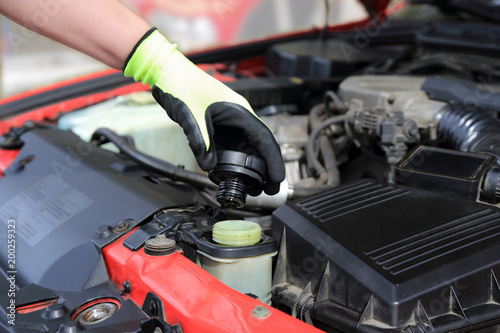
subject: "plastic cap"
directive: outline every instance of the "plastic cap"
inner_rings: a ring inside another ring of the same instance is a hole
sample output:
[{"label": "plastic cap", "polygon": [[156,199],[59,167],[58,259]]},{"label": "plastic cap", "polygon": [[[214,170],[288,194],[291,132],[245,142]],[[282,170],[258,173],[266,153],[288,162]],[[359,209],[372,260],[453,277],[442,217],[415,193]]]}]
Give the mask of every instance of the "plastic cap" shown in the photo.
[{"label": "plastic cap", "polygon": [[216,223],[213,228],[212,235],[213,241],[221,245],[234,246],[247,246],[257,244],[261,239],[261,228],[258,223],[241,220],[229,220]]}]

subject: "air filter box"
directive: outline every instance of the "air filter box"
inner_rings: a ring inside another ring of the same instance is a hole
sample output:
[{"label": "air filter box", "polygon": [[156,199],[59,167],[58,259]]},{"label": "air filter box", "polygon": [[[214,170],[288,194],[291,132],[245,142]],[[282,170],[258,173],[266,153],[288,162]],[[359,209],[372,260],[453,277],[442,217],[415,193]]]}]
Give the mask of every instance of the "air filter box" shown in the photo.
[{"label": "air filter box", "polygon": [[275,212],[273,218],[273,236],[280,240],[280,251],[275,270],[273,284],[273,300],[278,307],[287,308],[295,315],[306,321],[313,321],[322,329],[352,332],[445,332],[457,330],[466,331],[494,325],[500,321],[500,290],[498,282],[500,271],[500,210],[496,207],[403,186],[388,186],[369,180],[364,180],[343,186],[284,205]]}]

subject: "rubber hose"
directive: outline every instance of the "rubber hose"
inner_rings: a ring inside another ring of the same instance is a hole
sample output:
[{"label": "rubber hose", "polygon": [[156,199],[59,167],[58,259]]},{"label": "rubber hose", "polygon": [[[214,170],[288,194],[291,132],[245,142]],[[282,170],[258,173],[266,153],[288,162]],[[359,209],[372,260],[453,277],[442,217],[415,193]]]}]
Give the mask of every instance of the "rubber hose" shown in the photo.
[{"label": "rubber hose", "polygon": [[[336,186],[340,185],[340,173],[338,169],[336,154],[328,136],[323,132],[319,137],[319,149],[323,158],[325,170],[328,176],[326,184],[332,186]],[[322,105],[320,104],[313,108],[310,113],[309,118],[311,127],[314,128],[321,125],[322,121],[321,116],[326,109],[326,105]],[[316,150],[314,152],[314,156],[318,156]],[[340,131],[338,129],[335,134],[336,134]]]},{"label": "rubber hose", "polygon": [[[314,160],[307,159],[307,164],[309,168],[313,168],[317,176],[315,183],[311,186],[316,187],[325,185],[328,181],[330,177],[329,173],[327,172],[326,168],[318,168],[318,166],[322,166],[317,157],[319,152],[318,151],[317,145],[313,142],[314,156]],[[309,113],[309,126],[311,131],[316,127],[320,125],[322,121],[321,117],[326,109],[320,105],[314,106]],[[320,135],[320,150],[322,146],[322,142],[323,135]]]},{"label": "rubber hose", "polygon": [[463,151],[473,152],[494,155],[497,159],[497,164],[500,164],[500,120],[495,117],[494,114],[480,109],[472,110],[463,105],[457,104],[453,104],[444,112],[438,124],[438,138],[439,142],[442,146]]},{"label": "rubber hose", "polygon": [[119,152],[146,169],[164,176],[175,181],[179,181],[187,183],[201,189],[212,189],[216,190],[217,186],[209,180],[207,176],[194,172],[183,169],[168,162],[154,157],[141,152],[132,147],[128,141],[109,129],[105,128],[98,128],[92,135],[91,142],[101,144],[108,142],[112,143],[121,151]]},{"label": "rubber hose", "polygon": [[329,106],[330,105],[329,100],[333,101],[334,103],[334,110],[338,112],[337,113],[345,111],[345,105],[337,94],[333,91],[329,90],[324,94],[324,98],[323,102],[325,107],[325,112],[328,116],[332,116],[332,111]]},{"label": "rubber hose", "polygon": [[[322,148],[326,149],[326,156],[324,156],[325,163],[329,163],[326,169],[319,161],[315,149],[315,142],[324,129],[334,124],[343,123],[345,119],[345,115],[341,115],[329,118],[313,129],[308,141],[306,142],[305,149],[307,160],[318,175],[328,171],[333,178],[331,183],[339,183],[339,180],[336,180],[338,173],[336,158],[332,148],[330,145],[331,152],[327,151],[330,143],[324,144]],[[315,116],[324,109],[324,104],[320,104],[312,108],[310,119],[313,123],[312,124],[314,127]],[[342,131],[342,127],[337,127],[332,134],[338,134]]]}]

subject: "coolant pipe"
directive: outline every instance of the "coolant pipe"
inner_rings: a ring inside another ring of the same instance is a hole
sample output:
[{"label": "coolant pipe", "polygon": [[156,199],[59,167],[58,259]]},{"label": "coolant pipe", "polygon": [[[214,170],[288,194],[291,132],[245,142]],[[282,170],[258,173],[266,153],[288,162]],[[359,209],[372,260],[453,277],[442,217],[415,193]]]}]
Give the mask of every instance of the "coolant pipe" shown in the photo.
[{"label": "coolant pipe", "polygon": [[213,183],[211,182],[207,176],[186,170],[176,166],[168,162],[143,153],[137,150],[124,138],[107,128],[99,128],[92,134],[91,143],[103,144],[107,142],[111,142],[119,149],[121,153],[140,165],[149,170],[165,176],[175,181],[181,181],[202,189],[215,189],[218,187]]},{"label": "coolant pipe", "polygon": [[276,209],[285,204],[291,196],[291,191],[288,180],[286,178],[280,185],[280,189],[278,193],[272,196],[268,195],[264,192],[257,196],[248,196],[246,199],[246,207],[249,208],[272,209]]}]

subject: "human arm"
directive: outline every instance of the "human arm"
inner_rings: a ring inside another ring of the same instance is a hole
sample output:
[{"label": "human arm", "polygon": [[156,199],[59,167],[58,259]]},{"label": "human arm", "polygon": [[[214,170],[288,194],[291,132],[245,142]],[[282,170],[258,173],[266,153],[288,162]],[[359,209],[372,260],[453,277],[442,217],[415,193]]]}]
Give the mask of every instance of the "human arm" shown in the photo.
[{"label": "human arm", "polygon": [[126,59],[139,39],[151,28],[149,24],[126,7],[119,0],[0,0],[0,13],[10,19],[27,28],[79,51],[92,57],[115,69],[123,70]]},{"label": "human arm", "polygon": [[280,150],[270,130],[256,115],[247,101],[242,97],[198,68],[178,51],[176,45],[171,43],[157,31],[153,30],[147,23],[116,0],[0,0],[0,12],[11,19],[39,33],[80,51],[116,69],[124,70],[124,74],[151,85],[155,98],[173,120],[179,123],[184,130],[198,163],[203,170],[209,171],[215,167],[217,160],[215,147],[218,141],[231,142],[234,149],[247,153],[253,153],[263,158],[267,164],[268,175],[265,190],[270,195],[278,192],[280,182],[284,180],[285,172]]}]

